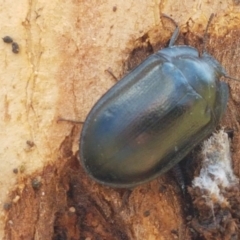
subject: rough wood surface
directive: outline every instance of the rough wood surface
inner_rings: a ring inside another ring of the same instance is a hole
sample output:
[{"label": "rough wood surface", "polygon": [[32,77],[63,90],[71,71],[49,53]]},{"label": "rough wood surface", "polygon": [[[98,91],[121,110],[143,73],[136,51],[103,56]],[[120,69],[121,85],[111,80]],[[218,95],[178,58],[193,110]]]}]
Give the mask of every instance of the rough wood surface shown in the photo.
[{"label": "rough wood surface", "polygon": [[[136,1],[70,1],[41,1],[2,2],[0,10],[1,24],[1,38],[9,34],[19,45],[20,50],[18,54],[13,53],[11,44],[0,43],[1,53],[1,103],[0,166],[1,170],[0,181],[2,211],[0,217],[0,238],[5,240],[34,239],[135,239],[193,239],[188,223],[188,213],[186,203],[177,185],[170,175],[165,175],[147,184],[137,187],[131,192],[124,190],[117,190],[102,186],[90,180],[78,163],[78,143],[81,126],[57,121],[59,117],[77,120],[84,120],[88,112],[100,96],[114,84],[114,80],[104,71],[110,67],[114,73],[119,78],[149,54],[165,46],[173,30],[173,25],[160,17],[162,12],[171,16],[180,24],[181,33],[178,43],[192,45],[201,49],[202,37],[211,12],[216,14],[209,32],[210,37],[207,49],[226,69],[229,75],[240,79],[239,61],[240,51],[240,1],[173,1],[169,0],[161,1],[146,0]],[[227,111],[221,125],[234,131],[232,147],[235,173],[240,176],[239,146],[240,140],[239,128],[240,110],[240,83],[224,79],[230,86],[230,98]]]}]

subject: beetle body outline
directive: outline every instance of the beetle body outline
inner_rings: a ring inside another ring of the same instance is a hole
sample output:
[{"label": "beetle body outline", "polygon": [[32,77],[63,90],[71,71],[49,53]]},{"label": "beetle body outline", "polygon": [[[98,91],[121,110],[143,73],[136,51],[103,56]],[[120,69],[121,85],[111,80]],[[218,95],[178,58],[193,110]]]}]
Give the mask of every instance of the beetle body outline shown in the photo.
[{"label": "beetle body outline", "polygon": [[94,180],[105,185],[122,188],[134,187],[154,179],[170,169],[180,161],[196,146],[212,133],[226,110],[228,98],[228,87],[226,83],[218,81],[221,76],[226,76],[226,72],[217,60],[205,51],[200,57],[198,50],[190,46],[173,46],[178,34],[179,28],[177,27],[171,38],[170,46],[151,55],[105,93],[97,102],[91,110],[83,126],[80,143],[80,161],[86,171]]}]

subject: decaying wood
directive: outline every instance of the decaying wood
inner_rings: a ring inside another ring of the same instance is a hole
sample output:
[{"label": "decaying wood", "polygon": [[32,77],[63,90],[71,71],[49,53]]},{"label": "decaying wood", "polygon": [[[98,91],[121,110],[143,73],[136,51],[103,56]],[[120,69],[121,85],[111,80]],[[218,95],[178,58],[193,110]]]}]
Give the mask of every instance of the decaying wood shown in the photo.
[{"label": "decaying wood", "polygon": [[[194,239],[189,223],[190,215],[187,202],[175,181],[167,174],[149,183],[131,190],[114,189],[99,185],[90,179],[79,164],[78,158],[78,143],[81,125],[57,121],[59,117],[84,121],[86,115],[98,98],[115,83],[105,71],[110,67],[116,76],[121,77],[149,54],[165,46],[174,28],[172,24],[160,17],[162,12],[171,16],[180,24],[181,32],[178,44],[189,44],[201,49],[202,37],[209,17],[212,12],[216,14],[209,32],[210,39],[206,49],[220,61],[230,75],[240,79],[239,57],[240,53],[240,6],[238,1],[178,1],[122,1],[49,1],[41,0],[15,3],[3,2],[0,15],[2,22],[0,32],[2,37],[9,36],[19,45],[19,53],[13,53],[11,43],[1,42],[1,50],[1,121],[0,182],[2,211],[0,221],[0,238],[5,240],[34,239],[150,239]],[[221,125],[234,131],[232,145],[235,174],[240,175],[239,153],[240,83],[224,79],[230,86],[230,98],[227,111]]]}]

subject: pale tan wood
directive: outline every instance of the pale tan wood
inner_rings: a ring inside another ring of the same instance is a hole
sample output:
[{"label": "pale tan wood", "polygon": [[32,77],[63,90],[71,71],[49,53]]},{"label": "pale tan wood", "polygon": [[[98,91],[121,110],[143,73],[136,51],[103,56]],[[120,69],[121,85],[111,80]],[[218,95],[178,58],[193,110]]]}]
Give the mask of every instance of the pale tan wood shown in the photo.
[{"label": "pale tan wood", "polygon": [[[109,66],[117,77],[123,76],[126,70],[125,63],[134,48],[150,44],[155,51],[165,45],[174,28],[166,21],[160,18],[161,12],[170,15],[179,23],[182,33],[188,33],[186,39],[196,47],[201,47],[199,39],[203,33],[209,17],[212,12],[217,14],[210,29],[211,38],[207,48],[225,67],[231,76],[240,78],[238,62],[239,58],[240,8],[237,1],[161,1],[157,0],[125,1],[49,1],[41,0],[16,2],[2,1],[0,10],[1,26],[0,31],[1,37],[9,35],[19,44],[20,50],[18,54],[14,54],[11,49],[11,44],[0,43],[1,53],[1,102],[0,107],[2,112],[0,138],[0,187],[1,191],[0,202],[2,206],[0,222],[0,238],[9,240],[30,239],[57,239],[61,237],[76,239],[142,239],[150,240],[161,239],[191,239],[186,222],[186,214],[184,210],[184,202],[178,187],[172,178],[166,175],[150,183],[137,187],[125,201],[125,190],[116,190],[99,185],[90,180],[79,165],[77,158],[78,143],[81,127],[70,123],[56,122],[59,117],[84,121],[88,112],[100,96],[114,84],[113,80],[105,71]],[[240,83],[230,81],[231,97],[226,115],[221,124],[235,130],[233,142],[235,171],[239,175],[240,169],[238,160]],[[13,169],[18,169],[18,173],[13,173]],[[142,36],[148,36],[144,42]]]}]

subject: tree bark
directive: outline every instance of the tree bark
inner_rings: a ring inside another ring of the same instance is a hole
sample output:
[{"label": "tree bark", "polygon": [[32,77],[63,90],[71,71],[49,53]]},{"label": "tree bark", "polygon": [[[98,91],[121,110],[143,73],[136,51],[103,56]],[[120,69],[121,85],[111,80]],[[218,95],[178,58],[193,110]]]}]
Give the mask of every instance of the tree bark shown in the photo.
[{"label": "tree bark", "polygon": [[[0,180],[2,211],[0,221],[0,238],[5,240],[34,239],[187,239],[193,239],[188,222],[188,213],[185,199],[176,183],[168,173],[151,182],[135,188],[131,191],[115,189],[100,185],[91,180],[79,164],[78,143],[82,126],[68,122],[58,122],[59,118],[83,121],[93,105],[115,82],[105,70],[110,68],[119,79],[150,54],[165,47],[175,27],[169,21],[161,17],[162,13],[172,16],[182,29],[177,44],[188,44],[202,50],[202,38],[211,12],[216,14],[209,30],[209,40],[205,48],[225,67],[230,76],[240,79],[240,71],[238,67],[240,52],[239,38],[240,34],[240,1],[224,1],[215,0],[210,2],[200,1],[156,1],[150,0],[132,1],[73,1],[69,2],[39,0],[41,1],[2,2],[1,15],[2,25],[0,32],[2,37],[9,36],[19,45],[19,53],[13,53],[11,43],[1,42],[1,110],[2,114],[0,139],[1,143],[0,160],[1,173]],[[235,130],[232,142],[234,170],[239,177],[240,172],[239,155],[240,83],[227,79],[223,79],[230,84],[230,98],[227,111],[221,123],[226,128]]]}]

